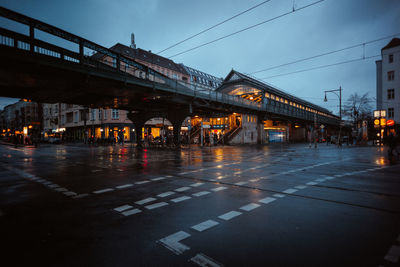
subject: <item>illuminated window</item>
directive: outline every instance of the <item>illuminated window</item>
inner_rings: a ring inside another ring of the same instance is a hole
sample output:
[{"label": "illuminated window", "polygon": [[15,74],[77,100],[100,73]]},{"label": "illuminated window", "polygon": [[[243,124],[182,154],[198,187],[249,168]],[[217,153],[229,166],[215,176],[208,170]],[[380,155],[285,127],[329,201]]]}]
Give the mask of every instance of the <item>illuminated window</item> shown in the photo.
[{"label": "illuminated window", "polygon": [[265,94],[265,97],[270,98],[270,95],[267,91]]}]

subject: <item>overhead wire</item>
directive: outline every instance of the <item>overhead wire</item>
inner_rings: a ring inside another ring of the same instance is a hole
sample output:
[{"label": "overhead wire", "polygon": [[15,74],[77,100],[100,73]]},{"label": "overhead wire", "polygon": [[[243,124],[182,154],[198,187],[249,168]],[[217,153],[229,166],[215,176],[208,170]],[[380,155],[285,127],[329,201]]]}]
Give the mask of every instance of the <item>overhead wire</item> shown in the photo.
[{"label": "overhead wire", "polygon": [[177,56],[194,50],[199,48],[210,44],[221,40],[237,34],[256,27],[272,21],[288,15],[307,8],[322,2],[326,0],[320,0],[296,9],[292,9],[291,11],[287,12],[272,18],[253,25],[247,27],[237,31],[210,41],[191,48],[183,51],[181,52],[168,57],[168,58],[172,58]]},{"label": "overhead wire", "polygon": [[346,47],[339,49],[331,51],[316,55],[304,58],[290,62],[274,66],[260,70],[251,73],[249,74],[254,74],[270,70],[289,65],[309,60],[328,55],[340,52],[354,48],[362,46],[365,48],[365,44],[369,44],[383,40],[395,37],[400,35],[400,33],[396,33],[388,36],[383,37],[373,40],[362,43],[357,44]]},{"label": "overhead wire", "polygon": [[266,0],[254,6],[235,15],[216,24],[191,36],[172,45],[158,52],[157,54],[163,53],[163,52],[172,48],[189,40],[204,33],[221,25],[229,21],[246,13],[258,7],[271,1],[272,0]]},{"label": "overhead wire", "polygon": [[288,75],[293,74],[309,71],[318,69],[330,67],[338,65],[346,64],[348,63],[360,61],[373,58],[379,57],[382,55],[373,55],[375,56],[363,57],[361,58],[344,61],[331,64],[318,66],[316,67],[306,69],[290,72],[281,74],[269,76],[268,77],[260,78],[262,80]]}]

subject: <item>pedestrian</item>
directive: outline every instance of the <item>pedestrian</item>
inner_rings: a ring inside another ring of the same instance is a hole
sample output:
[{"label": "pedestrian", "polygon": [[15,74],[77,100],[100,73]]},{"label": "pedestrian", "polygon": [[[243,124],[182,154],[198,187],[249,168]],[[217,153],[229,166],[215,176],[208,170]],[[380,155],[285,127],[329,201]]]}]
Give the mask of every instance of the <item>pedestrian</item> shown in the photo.
[{"label": "pedestrian", "polygon": [[388,154],[389,158],[392,158],[394,150],[396,152],[397,156],[399,156],[399,152],[397,150],[397,136],[393,136],[395,135],[391,132],[388,137],[387,140],[387,144],[389,148],[388,149]]}]

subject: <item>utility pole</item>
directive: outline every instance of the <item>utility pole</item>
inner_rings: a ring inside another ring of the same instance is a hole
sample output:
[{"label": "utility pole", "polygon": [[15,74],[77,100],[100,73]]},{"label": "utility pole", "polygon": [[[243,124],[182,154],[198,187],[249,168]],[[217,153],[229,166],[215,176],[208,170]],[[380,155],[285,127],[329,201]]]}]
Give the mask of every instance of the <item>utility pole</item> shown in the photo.
[{"label": "utility pole", "polygon": [[[339,132],[338,140],[337,143],[339,147],[340,145],[341,130],[342,126],[342,89],[340,85],[339,89],[329,90],[324,91],[325,93],[324,103],[328,101],[326,95],[326,94],[330,92],[335,94],[339,99],[339,115],[340,119]],[[335,93],[338,92],[339,92],[339,94]]]}]

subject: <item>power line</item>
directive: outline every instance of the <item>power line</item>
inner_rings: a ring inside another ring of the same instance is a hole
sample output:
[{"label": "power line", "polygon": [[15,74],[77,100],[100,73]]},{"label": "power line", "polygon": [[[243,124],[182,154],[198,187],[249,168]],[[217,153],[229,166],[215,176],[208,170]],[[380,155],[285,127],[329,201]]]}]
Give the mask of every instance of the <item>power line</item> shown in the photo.
[{"label": "power line", "polygon": [[206,29],[199,32],[198,33],[191,36],[168,47],[164,49],[157,53],[158,54],[159,54],[176,46],[193,38],[221,25],[229,21],[246,13],[266,3],[272,1],[270,0],[266,0],[252,7],[233,16]]},{"label": "power line", "polygon": [[354,48],[362,46],[383,40],[395,37],[399,35],[400,35],[400,33],[398,33],[391,35],[387,36],[377,39],[362,43],[357,44],[343,48],[336,50],[331,51],[305,58],[290,62],[271,67],[260,70],[250,73],[251,74],[259,73],[262,72],[278,68],[280,67],[289,65],[297,63],[316,58],[336,53]]},{"label": "power line", "polygon": [[256,27],[266,23],[277,19],[293,13],[312,6],[324,1],[326,0],[319,0],[308,5],[301,7],[297,9],[294,9],[290,11],[272,18],[253,25],[237,31],[232,33],[213,40],[194,47],[173,55],[168,58],[170,58],[192,51],[199,48],[210,44],[221,40],[237,34],[242,32]]},{"label": "power line", "polygon": [[275,75],[263,78],[261,78],[262,80],[276,77],[289,75],[292,74],[304,72],[313,70],[318,69],[335,66],[337,65],[346,64],[348,63],[360,61],[377,57],[379,57],[382,55],[373,55],[375,56],[364,57],[356,59],[339,62],[332,64],[324,65],[306,69],[296,71],[292,72]]}]

